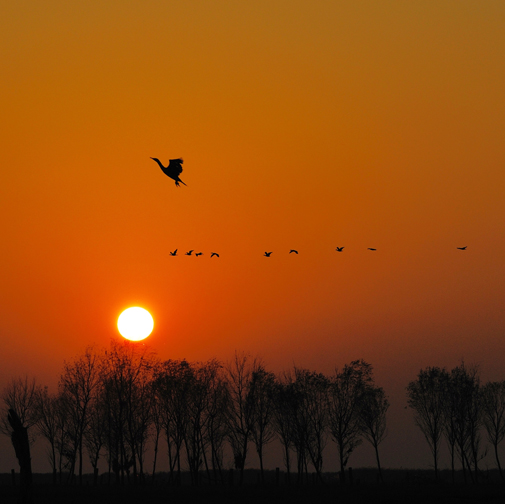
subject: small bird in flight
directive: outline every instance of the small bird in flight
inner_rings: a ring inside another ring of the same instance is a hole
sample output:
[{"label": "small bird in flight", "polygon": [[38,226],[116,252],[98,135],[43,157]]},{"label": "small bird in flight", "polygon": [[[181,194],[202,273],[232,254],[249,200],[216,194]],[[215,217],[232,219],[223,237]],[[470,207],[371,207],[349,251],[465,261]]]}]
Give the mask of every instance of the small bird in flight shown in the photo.
[{"label": "small bird in flight", "polygon": [[174,180],[177,187],[179,187],[179,183],[186,185],[179,177],[183,170],[182,166],[183,160],[182,158],[174,159],[169,159],[169,165],[166,167],[163,166],[159,159],[150,157],[158,164],[162,170],[166,175]]},{"label": "small bird in flight", "polygon": [[203,254],[202,252],[197,252],[199,253],[195,253],[196,258],[197,257]]},{"label": "small bird in flight", "polygon": [[185,253],[185,255],[191,256],[193,251],[193,249]]},{"label": "small bird in flight", "polygon": [[467,246],[463,246],[465,247],[457,247],[458,250],[466,250],[467,248]]},{"label": "small bird in flight", "polygon": [[264,255],[266,257],[270,257],[270,256],[272,252],[265,252]]},{"label": "small bird in flight", "polygon": [[176,256],[177,254],[178,249],[176,249],[172,252],[170,252],[171,257],[172,256]]},{"label": "small bird in flight", "polygon": [[344,246],[340,247],[336,247],[336,251],[338,252],[342,252],[344,247]]},{"label": "small bird in flight", "polygon": [[298,251],[294,249],[291,249],[289,253],[291,254],[292,253],[298,254]]},{"label": "small bird in flight", "polygon": [[374,251],[378,250],[375,248],[368,248],[368,250]]},{"label": "small bird in flight", "polygon": [[212,252],[210,257],[213,258],[211,257],[215,256],[219,258],[219,254],[214,252]]}]

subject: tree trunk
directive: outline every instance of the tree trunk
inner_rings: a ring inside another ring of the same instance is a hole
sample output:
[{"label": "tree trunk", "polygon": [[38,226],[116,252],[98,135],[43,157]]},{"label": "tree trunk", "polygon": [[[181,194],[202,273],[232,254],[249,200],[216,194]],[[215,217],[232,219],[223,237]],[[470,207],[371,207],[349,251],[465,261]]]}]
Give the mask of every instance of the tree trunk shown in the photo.
[{"label": "tree trunk", "polygon": [[435,480],[439,481],[438,480],[438,451],[436,442],[434,442],[434,448],[433,450],[434,462]]},{"label": "tree trunk", "polygon": [[80,437],[79,444],[79,485],[82,486],[83,462],[82,443],[82,432]]},{"label": "tree trunk", "polygon": [[382,484],[383,483],[384,483],[383,477],[381,469],[380,461],[379,457],[378,446],[377,442],[375,442],[374,445],[376,457],[377,464],[378,468],[379,478]]},{"label": "tree trunk", "polygon": [[19,417],[15,411],[9,408],[8,417],[8,421],[12,428],[11,439],[20,468],[20,502],[23,504],[32,504],[32,474],[30,449],[27,428],[23,426]]},{"label": "tree trunk", "polygon": [[501,465],[499,458],[498,451],[498,443],[494,443],[495,458],[496,458],[497,465],[501,479],[504,480],[505,480]]},{"label": "tree trunk", "polygon": [[346,484],[346,480],[345,469],[344,459],[343,450],[340,444],[339,448],[340,466],[340,481],[342,484]]},{"label": "tree trunk", "polygon": [[258,450],[258,454],[260,463],[260,467],[261,483],[264,484],[264,475],[263,456],[262,448],[260,445],[260,448]]},{"label": "tree trunk", "polygon": [[155,478],[155,474],[157,459],[158,450],[159,436],[159,431],[157,431],[155,441],[154,452],[154,456],[152,474],[152,482],[154,483]]}]

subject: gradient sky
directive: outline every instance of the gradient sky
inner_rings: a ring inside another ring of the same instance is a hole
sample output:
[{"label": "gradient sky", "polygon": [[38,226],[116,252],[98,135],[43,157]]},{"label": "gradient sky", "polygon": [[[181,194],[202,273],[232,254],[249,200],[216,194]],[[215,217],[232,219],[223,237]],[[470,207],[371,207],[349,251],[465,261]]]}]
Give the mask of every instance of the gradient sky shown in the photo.
[{"label": "gradient sky", "polygon": [[[261,356],[272,371],[280,371],[294,365],[327,373],[359,357],[373,364],[377,381],[390,395],[389,436],[382,446],[384,467],[428,467],[431,455],[405,406],[405,387],[424,366],[456,366],[462,360],[480,365],[483,380],[504,380],[505,334],[505,3],[500,0],[408,1],[230,1],[20,1],[3,3],[0,24],[1,67],[0,92],[2,126],[0,220],[2,238],[0,270],[0,387],[11,377],[27,373],[54,388],[63,363],[93,344],[101,348],[117,336],[116,319],[124,308],[137,304],[151,311],[156,327],[148,343],[161,359],[228,360],[236,349]],[[184,158],[183,187],[178,189],[150,158]],[[168,256],[175,249],[203,251],[203,257]],[[350,465],[374,465],[358,450]],[[0,454],[0,471],[9,471],[14,462]],[[1,437],[0,450],[10,455],[7,438]]]}]

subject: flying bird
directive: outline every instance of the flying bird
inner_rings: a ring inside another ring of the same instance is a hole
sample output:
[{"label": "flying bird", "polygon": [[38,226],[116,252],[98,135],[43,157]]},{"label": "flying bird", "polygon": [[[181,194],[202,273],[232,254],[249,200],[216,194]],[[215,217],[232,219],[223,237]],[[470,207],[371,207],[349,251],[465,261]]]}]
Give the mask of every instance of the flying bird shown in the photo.
[{"label": "flying bird", "polygon": [[342,252],[344,247],[344,246],[340,247],[337,247],[336,250],[338,252]]},{"label": "flying bird", "polygon": [[266,257],[270,257],[270,256],[272,252],[265,252],[264,255]]},{"label": "flying bird", "polygon": [[458,250],[466,250],[467,248],[467,246],[463,246],[465,247],[457,247]]},{"label": "flying bird", "polygon": [[169,165],[166,167],[163,166],[159,159],[151,157],[154,161],[158,163],[163,172],[169,177],[175,180],[175,184],[178,188],[180,183],[186,185],[179,177],[183,170],[182,166],[183,160],[182,158],[174,159],[169,159]]},{"label": "flying bird", "polygon": [[292,253],[298,254],[298,251],[294,249],[291,249],[289,253],[291,254]]},{"label": "flying bird", "polygon": [[191,256],[193,251],[193,249],[185,253],[185,255]]},{"label": "flying bird", "polygon": [[368,248],[368,250],[374,251],[378,250],[375,248]]},{"label": "flying bird", "polygon": [[178,249],[176,249],[172,252],[170,252],[171,257],[172,256],[176,256],[177,254]]},{"label": "flying bird", "polygon": [[199,253],[195,253],[196,258],[197,257],[203,254],[201,253],[203,252],[197,252]]},{"label": "flying bird", "polygon": [[213,258],[211,257],[215,256],[219,258],[219,254],[214,252],[212,252],[210,257]]}]

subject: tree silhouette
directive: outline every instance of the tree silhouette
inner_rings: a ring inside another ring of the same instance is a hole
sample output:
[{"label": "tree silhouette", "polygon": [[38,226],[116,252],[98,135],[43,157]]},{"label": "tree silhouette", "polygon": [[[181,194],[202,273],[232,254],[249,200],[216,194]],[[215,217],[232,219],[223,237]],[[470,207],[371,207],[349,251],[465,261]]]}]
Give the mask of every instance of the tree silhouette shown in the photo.
[{"label": "tree silhouette", "polygon": [[362,360],[357,360],[346,366],[339,372],[337,368],[329,386],[329,411],[330,427],[333,439],[337,445],[339,453],[341,482],[345,482],[345,468],[354,449],[361,444],[362,429],[361,416],[362,398],[367,386],[373,385],[371,365]]},{"label": "tree silhouette", "polygon": [[[152,434],[154,439],[154,452],[152,474],[151,478],[153,483],[155,479],[160,437],[163,429],[163,412],[161,404],[156,395],[156,391],[154,377],[151,386],[151,392],[153,397],[152,410],[152,420],[153,430]],[[157,368],[155,371],[155,377],[157,372]]]},{"label": "tree silhouette", "polygon": [[466,482],[466,468],[472,481],[476,481],[478,477],[478,463],[481,457],[480,446],[481,441],[480,430],[483,422],[480,391],[480,381],[476,367],[469,368],[463,363],[450,371],[446,407],[449,408],[451,417],[447,420],[454,428],[454,433],[458,453],[462,466],[464,478]]},{"label": "tree silhouette", "polygon": [[[54,484],[65,473],[70,481],[82,482],[72,475],[82,472],[82,456],[87,453],[97,484],[99,460],[105,453],[109,467],[109,483],[114,472],[117,484],[144,482],[144,456],[149,448],[154,451],[152,473],[154,481],[160,436],[167,436],[170,482],[180,483],[182,470],[188,470],[192,484],[200,484],[204,475],[211,484],[224,484],[223,470],[225,449],[230,447],[241,482],[250,443],[254,443],[258,455],[261,477],[264,482],[264,448],[276,435],[280,441],[289,482],[293,452],[296,456],[299,483],[307,482],[310,466],[322,481],[323,456],[329,434],[337,444],[342,483],[350,456],[364,438],[373,445],[381,482],[383,477],[378,447],[387,434],[386,419],[389,403],[385,391],[375,385],[371,365],[362,360],[353,361],[331,376],[298,367],[276,376],[257,359],[236,352],[233,360],[225,366],[215,359],[203,363],[169,360],[161,363],[141,344],[112,341],[109,350],[96,352],[91,347],[64,365],[56,395],[26,377],[11,380],[4,389],[0,430],[10,436],[24,476],[28,474],[29,448],[39,434],[45,441]],[[407,386],[408,405],[413,409],[415,423],[422,431],[429,445],[437,479],[441,436],[445,436],[450,453],[453,482],[455,460],[460,459],[464,479],[479,482],[482,476],[479,466],[484,454],[482,435],[485,431],[492,446],[499,474],[505,480],[499,455],[500,444],[505,438],[505,382],[491,382],[481,386],[478,367],[461,364],[449,372],[437,367],[426,367]]]},{"label": "tree silhouette", "polygon": [[503,440],[505,436],[505,381],[500,382],[490,382],[485,384],[482,388],[483,421],[488,437],[489,442],[493,445],[496,461],[500,476],[505,481],[498,453],[498,446]]},{"label": "tree silhouette", "polygon": [[110,467],[116,475],[116,481],[124,484],[125,478],[130,480],[130,470],[133,469],[133,483],[137,482],[138,478],[143,479],[143,464],[147,437],[151,419],[151,408],[154,397],[151,391],[151,382],[156,363],[154,356],[144,347],[140,347],[127,341],[120,344],[112,341],[110,350],[106,353],[103,361],[102,378],[108,413],[108,422],[107,447]]},{"label": "tree silhouette", "polygon": [[97,485],[98,471],[98,463],[102,449],[105,445],[106,441],[108,421],[107,412],[107,407],[101,395],[98,395],[91,404],[88,411],[88,420],[84,434],[83,443],[88,453],[89,459],[94,471],[94,484]]},{"label": "tree silhouette", "polygon": [[56,484],[57,476],[57,467],[58,469],[57,458],[58,451],[57,449],[58,435],[61,429],[61,409],[60,398],[56,395],[49,394],[47,386],[37,391],[36,402],[36,409],[38,413],[37,421],[36,425],[40,434],[49,442],[50,448],[48,451],[48,457],[51,465],[53,476],[53,484]]},{"label": "tree silhouette", "polygon": [[438,479],[438,465],[440,440],[444,429],[445,394],[447,386],[447,374],[445,370],[437,367],[430,367],[420,371],[416,380],[410,382],[407,387],[408,404],[414,411],[415,424],[421,429],[428,443],[433,456],[434,464],[435,478]]},{"label": "tree silhouette", "polygon": [[[8,420],[8,413],[11,408],[19,419],[23,427],[28,430],[36,424],[38,419],[37,402],[37,398],[39,389],[34,378],[30,379],[26,376],[12,379],[8,382],[3,391],[2,396],[2,409],[0,421],[0,432],[10,436],[12,433],[12,427]],[[29,436],[30,444],[34,440],[33,436]]]},{"label": "tree silhouette", "polygon": [[206,417],[203,433],[204,445],[210,449],[211,463],[214,480],[214,484],[219,481],[224,482],[222,471],[223,465],[223,448],[227,433],[226,429],[227,425],[226,422],[229,399],[223,376],[223,367],[217,360],[213,359],[205,363],[206,385],[208,390],[205,413]]},{"label": "tree silhouette", "polygon": [[288,375],[284,374],[280,379],[278,378],[274,384],[273,397],[273,424],[277,435],[283,447],[283,457],[286,468],[288,483],[290,480],[290,451],[294,443],[294,431],[291,420],[293,416],[292,412],[296,410],[295,401],[296,401],[292,381]]},{"label": "tree silhouette", "polygon": [[[301,445],[298,451],[304,459],[307,453],[316,472],[318,479],[322,481],[323,451],[327,443],[328,427],[328,393],[329,381],[323,374],[311,371],[305,369],[295,368],[294,372],[295,376],[294,384],[298,399],[296,420],[298,427],[298,438]],[[302,464],[299,464],[299,469],[302,469]]]},{"label": "tree silhouette", "polygon": [[273,415],[274,411],[273,396],[275,377],[273,373],[266,371],[263,365],[259,365],[257,369],[252,372],[251,389],[252,400],[255,406],[253,414],[251,434],[257,451],[260,463],[260,467],[261,481],[264,482],[264,476],[263,453],[264,446],[273,440],[275,436],[273,424]]},{"label": "tree silhouette", "polygon": [[35,439],[29,431],[37,422],[38,418],[37,403],[37,397],[39,389],[34,378],[30,381],[26,375],[24,378],[11,379],[3,390],[2,399],[3,405],[0,426],[0,431],[10,437],[20,469],[20,502],[28,504],[32,503],[32,473],[30,445]]},{"label": "tree silhouette", "polygon": [[69,479],[74,475],[77,454],[79,458],[79,484],[82,485],[83,463],[83,439],[88,420],[88,410],[94,395],[95,389],[98,383],[98,358],[91,348],[87,348],[82,356],[77,357],[73,362],[65,362],[59,385],[69,415],[67,424],[70,432],[71,445],[70,446],[70,464]]},{"label": "tree silhouette", "polygon": [[243,475],[248,448],[248,443],[250,439],[254,416],[254,409],[255,405],[251,391],[252,378],[253,374],[258,368],[259,364],[256,359],[252,359],[246,354],[241,354],[235,353],[234,359],[225,366],[226,373],[225,377],[225,381],[229,398],[229,406],[227,411],[228,437],[233,453],[235,464],[235,468],[240,470],[240,484],[243,484]]},{"label": "tree silhouette", "polygon": [[362,405],[360,409],[360,414],[361,430],[363,435],[374,447],[380,480],[383,482],[383,477],[381,469],[378,447],[387,435],[386,422],[386,413],[389,407],[389,402],[384,391],[381,387],[377,387],[368,385],[365,389],[362,399]]},{"label": "tree silhouette", "polygon": [[163,422],[168,449],[170,481],[174,481],[175,471],[177,467],[177,482],[180,483],[181,473],[181,450],[186,434],[186,430],[191,379],[193,379],[193,371],[190,364],[185,360],[179,361],[169,360],[162,363],[156,370],[154,387],[156,391],[156,396],[161,405],[163,417]]}]

